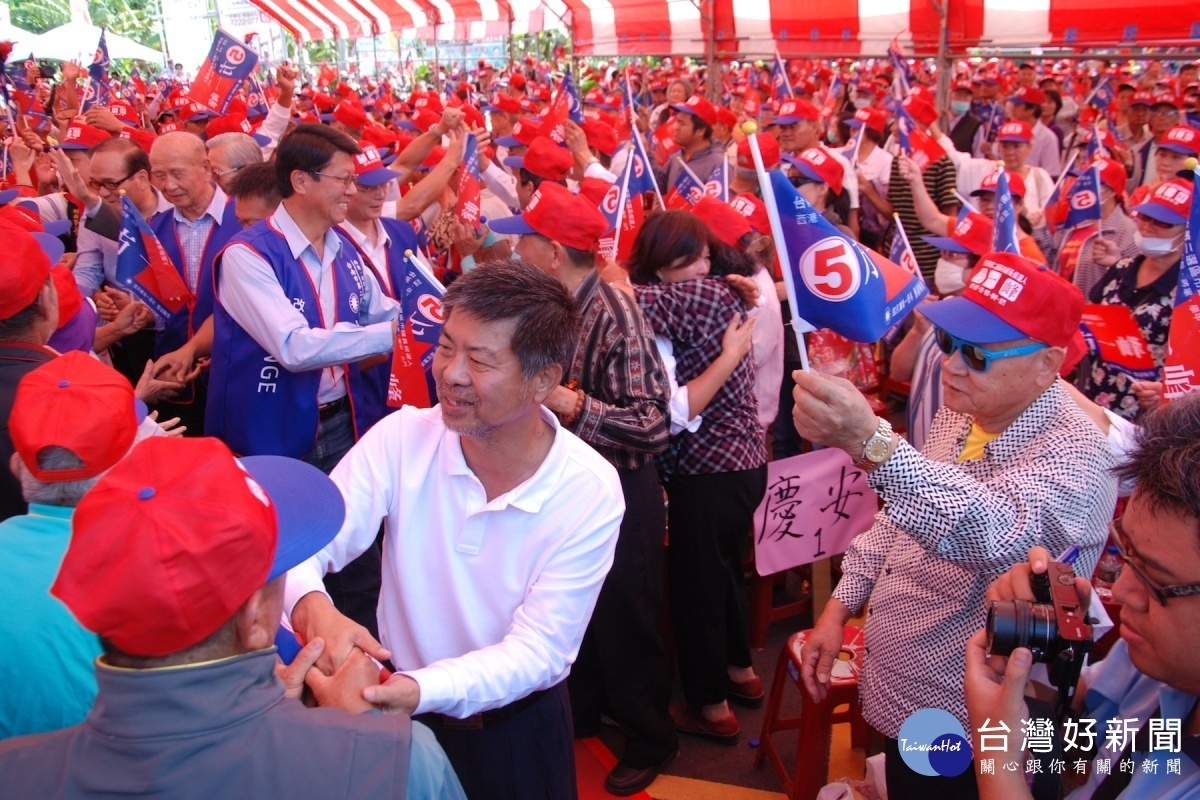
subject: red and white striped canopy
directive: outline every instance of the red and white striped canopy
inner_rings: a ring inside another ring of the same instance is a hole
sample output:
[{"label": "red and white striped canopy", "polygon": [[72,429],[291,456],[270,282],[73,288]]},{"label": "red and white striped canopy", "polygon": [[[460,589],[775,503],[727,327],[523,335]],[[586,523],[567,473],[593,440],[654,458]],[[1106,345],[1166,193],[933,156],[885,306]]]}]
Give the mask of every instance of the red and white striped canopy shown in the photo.
[{"label": "red and white striped canopy", "polygon": [[[557,28],[569,32],[576,54],[619,55],[695,55],[704,54],[710,33],[720,56],[769,54],[778,48],[783,55],[881,53],[896,34],[912,53],[935,53],[940,21],[932,0],[251,0],[303,40],[362,37],[394,30],[422,38],[473,39]],[[1200,1],[1183,0],[947,0],[949,44],[954,51],[976,46],[997,47],[1175,44],[1200,43]]]}]

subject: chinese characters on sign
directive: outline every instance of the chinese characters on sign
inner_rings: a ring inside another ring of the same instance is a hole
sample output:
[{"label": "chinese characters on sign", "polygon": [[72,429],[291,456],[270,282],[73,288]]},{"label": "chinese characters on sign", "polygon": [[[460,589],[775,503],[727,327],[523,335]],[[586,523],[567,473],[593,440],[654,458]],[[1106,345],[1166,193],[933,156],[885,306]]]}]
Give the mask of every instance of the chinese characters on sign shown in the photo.
[{"label": "chinese characters on sign", "polygon": [[[1013,772],[1086,775],[1092,769],[1097,775],[1108,775],[1114,772],[1174,775],[1181,775],[1182,724],[1180,719],[1151,718],[1148,722],[1136,718],[1107,720],[1102,741],[1096,719],[1066,719],[1057,730],[1053,720],[1046,718],[1022,719],[1019,731],[1014,732],[1002,719],[994,722],[989,718],[977,730],[977,746],[979,753],[979,769],[984,774],[996,774],[997,769]],[[1026,757],[1053,753],[1056,733],[1061,743],[1063,758],[1042,759]],[[1097,744],[1103,744],[1103,756],[1094,758]],[[987,753],[1002,753],[1003,757],[988,756]]]},{"label": "chinese characters on sign", "polygon": [[865,474],[853,467],[850,459],[842,450],[826,449],[768,463],[768,489],[755,514],[755,543],[756,563],[759,574],[767,575],[844,552],[852,539],[869,527],[879,506],[877,495],[867,487]]}]

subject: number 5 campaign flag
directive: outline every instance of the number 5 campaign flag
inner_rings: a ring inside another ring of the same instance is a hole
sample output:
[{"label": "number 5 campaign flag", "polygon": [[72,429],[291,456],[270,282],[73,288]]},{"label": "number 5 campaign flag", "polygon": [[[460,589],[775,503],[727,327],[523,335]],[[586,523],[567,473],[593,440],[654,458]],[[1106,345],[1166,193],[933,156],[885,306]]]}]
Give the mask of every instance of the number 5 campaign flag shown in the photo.
[{"label": "number 5 campaign flag", "polygon": [[401,300],[401,315],[397,329],[391,376],[389,382],[387,404],[393,407],[409,405],[421,408],[431,407],[436,400],[436,386],[431,372],[434,352],[445,320],[442,308],[442,300],[445,290],[429,270],[412,251],[406,252],[407,266]]},{"label": "number 5 campaign flag", "polygon": [[770,186],[763,189],[773,192],[779,222],[772,220],[776,241],[785,241],[787,260],[782,267],[790,271],[795,295],[793,307],[797,315],[814,326],[828,328],[852,341],[868,343],[877,341],[886,331],[906,316],[929,292],[920,276],[863,247],[850,237],[843,234],[801,196],[782,173],[776,171],[769,174]]},{"label": "number 5 campaign flag", "polygon": [[251,76],[258,62],[258,55],[228,33],[218,28],[208,55],[199,70],[189,92],[190,97],[221,115],[225,114],[233,97],[245,80]]},{"label": "number 5 campaign flag", "polygon": [[[1164,365],[1164,397],[1168,402],[1200,388],[1200,345],[1200,264],[1200,203],[1195,202],[1192,188],[1178,183],[1171,200],[1178,207],[1190,203],[1183,251],[1168,338],[1168,347]],[[1165,192],[1161,187],[1155,193]]]}]

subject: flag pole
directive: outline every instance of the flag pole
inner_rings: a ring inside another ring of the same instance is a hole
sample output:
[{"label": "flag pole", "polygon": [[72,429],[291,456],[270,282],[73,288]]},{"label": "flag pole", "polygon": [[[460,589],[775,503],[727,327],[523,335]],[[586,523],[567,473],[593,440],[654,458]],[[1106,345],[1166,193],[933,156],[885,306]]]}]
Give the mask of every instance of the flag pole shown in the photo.
[{"label": "flag pole", "polygon": [[978,209],[971,201],[956,190],[955,189],[954,194],[961,204],[962,204],[973,212],[980,213]]},{"label": "flag pole", "polygon": [[763,200],[767,210],[776,249],[781,265],[792,317],[794,333],[797,341],[802,371],[811,372],[804,336],[804,332],[814,327],[798,315],[797,294],[790,266],[792,262],[789,255],[771,179],[767,173],[757,141],[757,126],[753,125],[747,133],[750,150],[753,158]]},{"label": "flag pole", "polygon": [[1075,162],[1078,156],[1078,152],[1074,152],[1071,156],[1054,185],[1050,194],[1049,197],[1054,197],[1059,190],[1061,186]]}]

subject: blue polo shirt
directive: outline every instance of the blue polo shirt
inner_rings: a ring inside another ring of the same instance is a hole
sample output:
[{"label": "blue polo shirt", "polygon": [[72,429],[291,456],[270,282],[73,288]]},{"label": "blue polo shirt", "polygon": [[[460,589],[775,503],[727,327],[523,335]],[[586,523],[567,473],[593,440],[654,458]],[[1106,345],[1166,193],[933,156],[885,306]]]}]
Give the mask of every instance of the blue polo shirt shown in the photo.
[{"label": "blue polo shirt", "polygon": [[81,627],[64,605],[49,593],[70,540],[73,508],[31,504],[28,514],[7,519],[0,524],[0,638],[5,653],[0,662],[0,738],[56,730],[81,722],[89,711],[97,688],[92,662],[101,652],[97,637]]},{"label": "blue polo shirt", "polygon": [[[1131,661],[1126,642],[1119,640],[1105,658],[1085,671],[1083,678],[1088,688],[1082,718],[1096,720],[1095,728],[1101,748],[1097,759],[1109,759],[1112,771],[1117,771],[1121,753],[1106,742],[1107,720],[1138,719],[1132,727],[1135,731],[1158,709],[1163,720],[1181,720],[1182,733],[1179,752],[1162,751],[1133,753],[1134,773],[1128,787],[1121,793],[1120,798],[1155,798],[1159,800],[1185,800],[1196,797],[1200,790],[1200,737],[1186,735],[1187,723],[1198,697],[1171,687],[1140,672]],[[1070,795],[1069,800],[1090,798],[1106,776],[1096,773],[1094,761],[1088,782]]]}]

